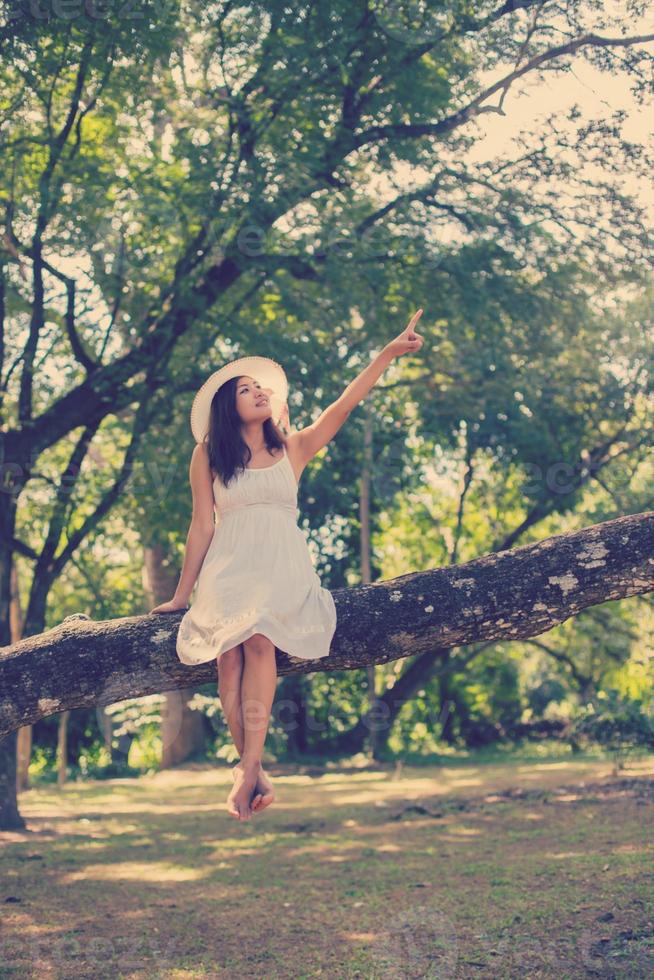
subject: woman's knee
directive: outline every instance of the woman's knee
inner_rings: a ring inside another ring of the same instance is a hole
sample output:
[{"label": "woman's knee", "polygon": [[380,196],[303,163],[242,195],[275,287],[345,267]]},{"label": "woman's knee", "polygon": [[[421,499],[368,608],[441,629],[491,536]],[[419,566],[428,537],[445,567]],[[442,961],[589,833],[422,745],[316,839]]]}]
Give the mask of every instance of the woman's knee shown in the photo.
[{"label": "woman's knee", "polygon": [[226,671],[235,670],[242,666],[243,655],[242,644],[238,645],[223,652],[217,659],[217,665],[219,670],[225,669]]},{"label": "woman's knee", "polygon": [[245,654],[259,655],[258,654],[275,652],[275,645],[271,640],[262,633],[256,633],[242,643]]}]

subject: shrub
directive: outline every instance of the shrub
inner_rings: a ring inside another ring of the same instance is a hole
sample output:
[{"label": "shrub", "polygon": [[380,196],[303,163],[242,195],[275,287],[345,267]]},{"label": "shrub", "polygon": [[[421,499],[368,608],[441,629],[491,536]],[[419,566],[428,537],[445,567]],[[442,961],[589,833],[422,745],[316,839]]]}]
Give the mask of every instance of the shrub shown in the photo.
[{"label": "shrub", "polygon": [[651,703],[645,704],[640,700],[624,699],[615,691],[601,691],[595,701],[584,706],[572,719],[570,734],[572,741],[598,744],[604,748],[613,759],[613,772],[616,776],[620,770],[624,769],[627,757],[644,753],[654,749],[654,720]]}]

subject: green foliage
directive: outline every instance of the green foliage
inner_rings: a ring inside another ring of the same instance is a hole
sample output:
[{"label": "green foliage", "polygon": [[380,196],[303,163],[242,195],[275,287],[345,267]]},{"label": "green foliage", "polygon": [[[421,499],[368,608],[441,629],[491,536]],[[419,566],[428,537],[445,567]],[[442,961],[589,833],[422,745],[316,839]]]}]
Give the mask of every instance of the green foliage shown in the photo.
[{"label": "green foliage", "polygon": [[[28,487],[20,496],[15,536],[25,545],[16,559],[22,608],[31,610],[30,630],[38,630],[80,610],[103,620],[144,611],[143,548],[159,544],[172,570],[180,566],[190,514],[188,413],[194,390],[222,361],[254,352],[276,357],[289,375],[291,422],[298,429],[312,421],[406,319],[420,297],[426,343],[421,356],[392,366],[367,400],[373,423],[370,493],[373,580],[450,563],[652,506],[651,414],[652,285],[638,279],[652,239],[628,201],[601,180],[589,186],[582,174],[598,153],[613,174],[640,158],[636,145],[592,125],[563,136],[563,124],[532,134],[537,148],[502,161],[475,163],[469,151],[477,137],[466,124],[420,135],[403,128],[445,118],[483,88],[482,73],[528,57],[515,13],[494,17],[495,5],[456,0],[436,5],[368,2],[158,5],[138,0],[127,17],[105,7],[100,17],[28,17],[29,3],[4,33],[0,85],[5,112],[2,193],[10,219],[3,257],[7,427],[18,426],[19,369],[27,324],[43,321],[35,353],[33,415],[70,402],[89,373],[71,348],[64,281],[48,271],[41,310],[18,266],[37,254],[76,283],[76,335],[101,376],[111,364],[128,365],[107,390],[105,415],[77,472],[68,464],[90,417],[70,411],[56,440],[43,435]],[[455,736],[466,745],[493,743],[530,707],[533,714],[599,686],[606,674],[623,670],[625,696],[652,690],[652,668],[624,668],[642,637],[624,602],[552,631],[557,653],[536,668],[510,660],[504,644],[450,677]],[[301,520],[325,585],[335,588],[361,581],[359,499],[366,461],[363,405],[303,475],[300,491]],[[366,693],[360,670],[313,676],[306,697],[316,726],[311,741],[350,730],[365,709]],[[441,735],[440,684],[435,677],[402,709],[390,739],[395,751],[433,751]],[[33,602],[36,564],[43,574],[94,511],[121,469],[144,403],[153,411],[117,500]],[[115,715],[139,765],[156,765],[161,700],[126,701]],[[73,740],[81,771],[100,771],[107,755],[92,728]],[[54,533],[57,489],[71,482],[60,534]],[[551,31],[545,8],[527,43],[543,47]],[[282,755],[287,737],[281,721],[272,721],[270,751]],[[616,303],[609,286],[641,284],[641,293]],[[217,752],[229,751],[223,722],[216,726]],[[261,247],[248,249],[238,234],[251,229]],[[136,350],[154,350],[156,363],[129,357]],[[131,403],[114,404],[121,387],[129,387]],[[556,187],[565,187],[570,197],[558,207]],[[225,256],[239,271],[232,281]]]},{"label": "green foliage", "polygon": [[529,710],[537,717],[542,717],[549,705],[561,702],[567,698],[568,694],[568,690],[565,684],[561,681],[555,678],[549,677],[545,677],[527,690],[526,697]]},{"label": "green foliage", "polygon": [[83,781],[89,779],[102,779],[136,777],[142,774],[143,770],[129,764],[126,758],[111,759],[105,745],[101,742],[96,741],[81,751],[77,760],[77,766],[71,766],[71,777]]},{"label": "green foliage", "polygon": [[28,774],[31,780],[37,782],[51,782],[56,780],[56,751],[54,747],[38,744],[34,744],[32,748],[28,770]]},{"label": "green foliage", "polygon": [[654,751],[654,706],[651,698],[646,701],[625,699],[615,690],[599,691],[596,701],[582,707],[574,718],[571,730],[571,737],[582,744],[587,743],[594,743],[602,746],[612,756],[615,771],[624,769],[627,758]]},{"label": "green foliage", "polygon": [[310,736],[313,744],[318,747],[321,740],[344,734],[351,730],[366,710],[368,696],[365,669],[332,671],[314,675],[310,683],[304,689],[307,700],[307,709],[311,718],[311,727]]}]

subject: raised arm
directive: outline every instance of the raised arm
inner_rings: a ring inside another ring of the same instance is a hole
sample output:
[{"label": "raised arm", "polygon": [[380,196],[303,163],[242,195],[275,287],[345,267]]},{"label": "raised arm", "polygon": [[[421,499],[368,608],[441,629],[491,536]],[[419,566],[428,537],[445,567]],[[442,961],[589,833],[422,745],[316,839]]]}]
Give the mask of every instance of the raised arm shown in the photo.
[{"label": "raised arm", "polygon": [[423,337],[414,328],[424,310],[420,309],[414,315],[403,332],[387,344],[363,371],[348,385],[340,396],[326,408],[314,422],[297,432],[295,436],[301,457],[307,462],[332,440],[347,419],[350,413],[365,397],[394,358],[409,352],[416,352],[422,347]]}]

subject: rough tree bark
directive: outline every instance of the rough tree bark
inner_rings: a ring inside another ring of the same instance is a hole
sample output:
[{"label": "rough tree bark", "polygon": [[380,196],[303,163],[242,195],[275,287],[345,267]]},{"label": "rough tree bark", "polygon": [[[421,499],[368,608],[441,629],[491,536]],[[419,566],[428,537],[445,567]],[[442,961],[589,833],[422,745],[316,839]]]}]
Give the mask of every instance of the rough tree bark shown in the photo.
[{"label": "rough tree bark", "polygon": [[[32,744],[32,726],[28,725],[20,728],[17,733],[16,752],[16,792],[29,789],[29,765],[31,760]],[[16,562],[12,562],[11,574],[10,634],[12,643],[16,643],[23,637],[24,629],[24,618],[20,600],[20,592]]]},{"label": "rough tree bark", "polygon": [[[356,668],[434,649],[493,639],[519,639],[543,633],[589,606],[654,590],[654,511],[627,516],[509,550],[489,554],[462,565],[407,574],[396,579],[334,591],[338,621],[330,655],[322,661],[294,661],[278,650],[278,673]],[[36,720],[75,707],[112,703],[122,699],[204,683],[215,678],[215,660],[193,667],[182,664],[175,654],[175,639],[182,611],[171,614],[151,614],[99,622],[73,616],[47,631],[0,650],[0,737]]]}]

